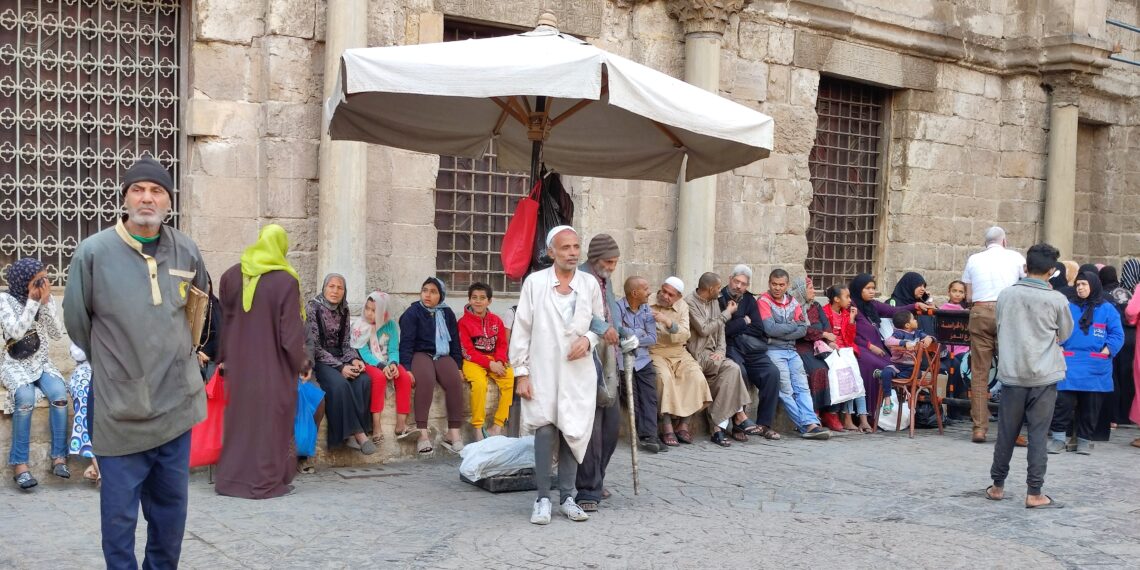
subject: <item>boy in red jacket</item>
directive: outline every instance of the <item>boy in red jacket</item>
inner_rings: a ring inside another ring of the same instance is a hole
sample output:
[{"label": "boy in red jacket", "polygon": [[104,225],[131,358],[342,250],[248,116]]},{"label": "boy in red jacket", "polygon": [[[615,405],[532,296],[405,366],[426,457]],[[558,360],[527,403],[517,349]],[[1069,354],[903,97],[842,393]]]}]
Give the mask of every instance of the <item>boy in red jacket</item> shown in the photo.
[{"label": "boy in red jacket", "polygon": [[[502,320],[488,310],[494,293],[489,285],[482,283],[473,283],[468,290],[468,305],[457,323],[464,360],[462,372],[471,386],[471,422],[475,430],[475,438],[478,442],[488,436],[501,435],[512,402],[514,386],[514,375],[509,365],[507,332]],[[493,425],[490,429],[483,427],[485,423],[488,376],[494,380],[500,391],[500,395]]]}]

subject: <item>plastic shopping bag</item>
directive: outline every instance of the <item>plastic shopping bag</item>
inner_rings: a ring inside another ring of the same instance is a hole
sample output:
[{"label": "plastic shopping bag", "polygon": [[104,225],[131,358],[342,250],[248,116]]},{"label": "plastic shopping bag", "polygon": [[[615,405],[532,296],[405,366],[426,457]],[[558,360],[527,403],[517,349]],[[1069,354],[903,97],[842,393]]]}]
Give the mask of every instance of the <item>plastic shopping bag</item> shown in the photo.
[{"label": "plastic shopping bag", "polygon": [[461,459],[460,474],[471,481],[477,481],[484,478],[514,474],[522,470],[534,468],[534,436],[526,436],[519,438],[512,438],[504,436],[493,436],[480,441],[466,445],[460,452]]},{"label": "plastic shopping bag", "polygon": [[[894,390],[892,390],[890,396],[893,407],[890,412],[886,412],[886,401],[880,412],[877,427],[885,431],[896,431],[896,425],[901,426],[899,429],[908,429],[911,415],[908,404],[905,401],[900,403]],[[897,421],[901,414],[901,423]]]},{"label": "plastic shopping bag", "polygon": [[828,388],[831,404],[833,405],[853,400],[866,394],[864,384],[860,374],[858,363],[852,348],[841,348],[832,352],[825,360],[828,366]]},{"label": "plastic shopping bag", "polygon": [[530,195],[519,200],[514,214],[503,237],[501,248],[501,261],[504,272],[510,279],[518,280],[524,277],[531,265],[533,249],[538,219],[539,205],[537,198],[540,192],[541,184],[541,179],[533,188]]},{"label": "plastic shopping bag", "polygon": [[207,402],[207,417],[192,428],[191,439],[190,468],[217,464],[220,457],[223,443],[224,421],[225,409],[228,402],[228,395],[226,391],[224,378],[217,370],[205,387]]}]

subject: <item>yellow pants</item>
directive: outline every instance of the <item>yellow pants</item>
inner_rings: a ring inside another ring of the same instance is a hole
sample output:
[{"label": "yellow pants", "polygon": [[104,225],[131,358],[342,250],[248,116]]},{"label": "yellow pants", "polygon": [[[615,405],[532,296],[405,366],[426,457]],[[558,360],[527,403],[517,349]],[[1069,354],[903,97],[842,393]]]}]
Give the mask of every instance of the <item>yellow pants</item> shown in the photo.
[{"label": "yellow pants", "polygon": [[472,426],[478,429],[484,425],[486,413],[486,400],[489,376],[493,378],[500,391],[500,397],[494,419],[494,425],[502,427],[508,417],[514,389],[514,374],[510,366],[506,367],[505,374],[501,376],[492,373],[488,370],[470,361],[463,361],[463,372],[465,379],[471,384],[471,396],[470,401]]}]

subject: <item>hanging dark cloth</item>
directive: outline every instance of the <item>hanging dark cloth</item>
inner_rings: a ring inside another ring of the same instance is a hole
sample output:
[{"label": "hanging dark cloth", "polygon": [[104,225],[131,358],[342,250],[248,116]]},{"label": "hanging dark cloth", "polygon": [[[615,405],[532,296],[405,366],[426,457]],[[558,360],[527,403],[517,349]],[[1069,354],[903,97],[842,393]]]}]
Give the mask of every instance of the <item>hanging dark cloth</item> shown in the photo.
[{"label": "hanging dark cloth", "polygon": [[572,225],[574,210],[574,204],[570,195],[562,184],[560,176],[557,172],[547,171],[544,166],[542,173],[542,187],[539,199],[538,225],[535,232],[534,249],[530,272],[535,272],[553,266],[553,261],[547,254],[545,239],[548,232],[555,227],[562,225]]}]

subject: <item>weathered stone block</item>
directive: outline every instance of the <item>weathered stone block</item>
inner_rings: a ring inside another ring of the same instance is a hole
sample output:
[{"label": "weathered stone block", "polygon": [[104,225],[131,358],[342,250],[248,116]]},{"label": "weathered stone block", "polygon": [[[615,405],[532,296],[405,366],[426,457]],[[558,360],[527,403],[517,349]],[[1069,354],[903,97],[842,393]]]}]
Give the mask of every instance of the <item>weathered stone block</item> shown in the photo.
[{"label": "weathered stone block", "polygon": [[314,35],[316,16],[316,0],[269,0],[268,5],[267,30],[269,34],[273,34],[311,39]]},{"label": "weathered stone block", "polygon": [[796,68],[791,72],[790,95],[790,101],[791,105],[815,109],[817,101],[820,78],[818,70],[800,69]]},{"label": "weathered stone block", "polygon": [[1044,162],[1042,155],[1018,151],[1000,152],[999,169],[999,175],[1006,177],[1044,178]]},{"label": "weathered stone block", "polygon": [[781,27],[770,27],[768,33],[767,60],[773,63],[788,65],[792,63],[796,50],[796,34],[795,30]]},{"label": "weathered stone block", "polygon": [[792,68],[781,65],[769,65],[768,70],[768,82],[766,102],[778,104],[789,103],[791,90],[791,74]]},{"label": "weathered stone block", "polygon": [[214,40],[248,45],[254,37],[261,36],[264,32],[265,5],[261,2],[234,2],[230,0],[197,0],[194,11],[197,39],[207,41]]},{"label": "weathered stone block", "polygon": [[732,89],[732,95],[734,99],[745,100],[763,101],[767,99],[768,75],[768,65],[760,61],[737,60],[735,68],[735,84]]},{"label": "weathered stone block", "polygon": [[263,39],[263,47],[267,63],[268,90],[267,95],[268,99],[285,102],[304,103],[320,103],[323,84],[323,45],[304,39],[285,36],[269,36]]},{"label": "weathered stone block", "polygon": [[288,103],[269,100],[266,104],[266,136],[273,137],[303,139],[319,139],[321,134],[321,108],[319,104],[301,103]]},{"label": "weathered stone block", "polygon": [[190,63],[194,79],[193,90],[209,99],[241,101],[245,100],[256,101],[260,99],[261,70],[259,49],[248,45],[236,45],[219,42],[210,42],[196,41],[191,45]]},{"label": "weathered stone block", "polygon": [[980,121],[996,125],[1001,123],[1001,116],[999,108],[990,101],[980,96],[964,94],[956,94],[954,101],[954,114],[968,119]]},{"label": "weathered stone block", "polygon": [[184,204],[195,216],[218,217],[232,216],[235,212],[246,214],[257,211],[258,195],[257,189],[258,179],[254,177],[242,177],[234,178],[204,175],[187,175],[183,198],[189,197],[189,204]]},{"label": "weathered stone block", "polygon": [[269,218],[306,218],[310,216],[309,201],[310,181],[303,179],[281,178],[270,178],[265,181],[261,199],[261,216]]},{"label": "weathered stone block", "polygon": [[236,178],[241,177],[256,176],[259,171],[260,159],[258,145],[255,141],[244,141],[212,139],[195,141],[191,146],[191,173],[212,176]]},{"label": "weathered stone block", "polygon": [[[905,55],[892,51],[817,35],[802,31],[795,35],[794,61],[797,67],[813,69],[840,76],[881,85],[902,88],[932,90],[937,86],[937,65],[931,60]],[[772,40],[768,50],[777,63],[788,63],[778,60],[772,53]]]},{"label": "weathered stone block", "polygon": [[230,101],[211,100],[195,96],[188,101],[185,113],[185,134],[189,136],[202,137],[215,137],[249,139],[256,139],[261,136],[261,104]]},{"label": "weathered stone block", "polygon": [[750,60],[764,60],[768,57],[769,25],[742,19],[737,29],[737,44],[740,57]]},{"label": "weathered stone block", "polygon": [[198,244],[201,249],[218,252],[241,252],[249,245],[256,241],[259,229],[258,221],[254,218],[248,218],[213,216],[195,216],[192,221],[191,236]]},{"label": "weathered stone block", "polygon": [[981,95],[985,94],[986,75],[979,72],[952,64],[943,64],[940,69],[940,85],[955,91],[968,94]]},{"label": "weathered stone block", "polygon": [[319,142],[312,140],[265,140],[261,146],[267,175],[271,177],[286,178],[314,179],[318,177],[318,164]]}]

